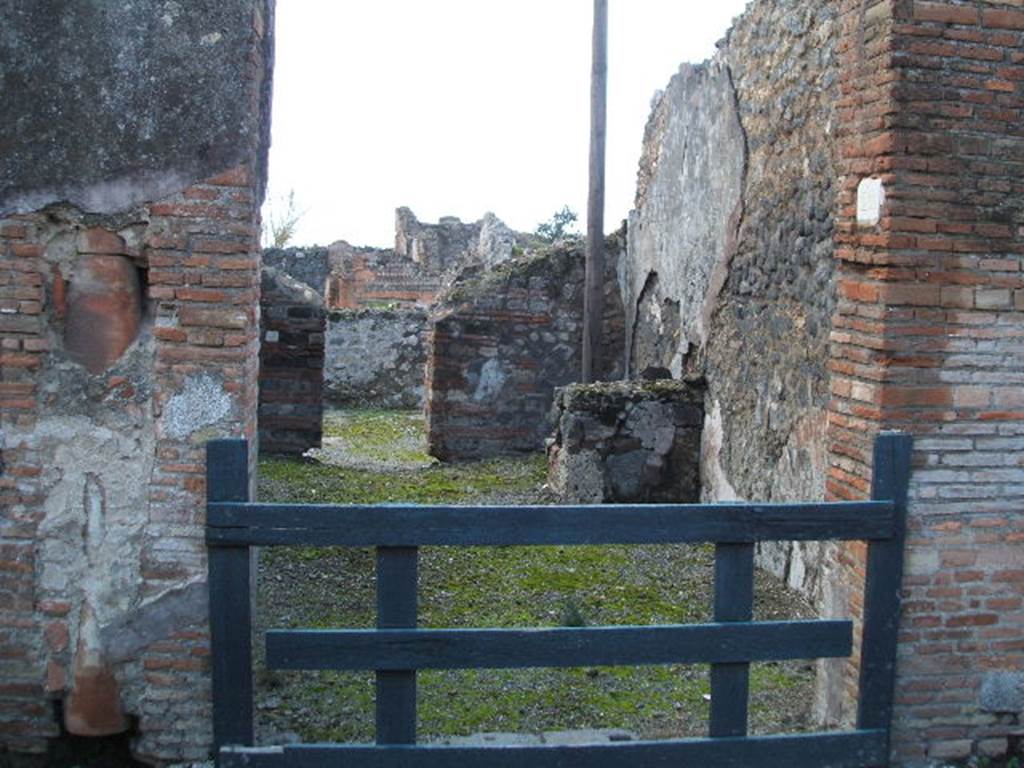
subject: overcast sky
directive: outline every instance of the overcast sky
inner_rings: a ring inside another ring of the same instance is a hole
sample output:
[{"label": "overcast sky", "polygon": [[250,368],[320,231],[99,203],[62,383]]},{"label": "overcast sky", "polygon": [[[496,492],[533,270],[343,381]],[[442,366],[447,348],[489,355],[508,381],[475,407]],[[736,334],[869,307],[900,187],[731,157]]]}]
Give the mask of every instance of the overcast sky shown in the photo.
[{"label": "overcast sky", "polygon": [[[342,238],[358,245],[392,246],[395,207],[407,205],[425,222],[449,214],[473,222],[490,209],[516,230],[531,231],[566,203],[580,214],[580,229],[584,229],[587,190],[591,0],[279,0],[278,5],[269,202],[276,207],[292,188],[303,215],[293,245],[326,244]],[[631,209],[644,126],[654,92],[664,87],[681,62],[707,59],[747,0],[610,0],[606,230],[614,230]]]}]

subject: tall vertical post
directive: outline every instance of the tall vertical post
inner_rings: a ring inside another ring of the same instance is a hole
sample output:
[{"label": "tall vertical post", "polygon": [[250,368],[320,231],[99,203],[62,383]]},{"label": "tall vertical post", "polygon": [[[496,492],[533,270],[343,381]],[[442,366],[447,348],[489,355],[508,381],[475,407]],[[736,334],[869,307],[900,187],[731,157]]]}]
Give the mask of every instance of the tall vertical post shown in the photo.
[{"label": "tall vertical post", "polygon": [[893,501],[895,509],[895,533],[891,539],[868,542],[857,722],[858,728],[891,730],[894,695],[896,657],[902,581],[912,441],[911,435],[897,432],[883,432],[875,438],[872,477],[872,499]]},{"label": "tall vertical post", "polygon": [[[221,746],[232,745],[252,746],[254,742],[253,717],[251,612],[251,549],[247,546],[215,546],[208,547],[209,620],[211,647],[214,747],[217,755]],[[213,440],[207,444],[207,502],[249,502],[248,443],[240,439]]]},{"label": "tall vertical post", "polygon": [[601,373],[601,356],[604,277],[604,228],[607,78],[607,35],[608,21],[607,0],[594,0],[591,90],[591,122],[589,160],[589,194],[588,198],[582,365],[582,383],[592,383]]}]

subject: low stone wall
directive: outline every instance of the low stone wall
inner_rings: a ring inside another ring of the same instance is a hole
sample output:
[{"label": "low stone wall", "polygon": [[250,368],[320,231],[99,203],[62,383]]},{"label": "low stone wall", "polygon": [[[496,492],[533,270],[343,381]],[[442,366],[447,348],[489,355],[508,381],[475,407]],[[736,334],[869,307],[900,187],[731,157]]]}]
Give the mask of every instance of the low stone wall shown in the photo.
[{"label": "low stone wall", "polygon": [[[549,415],[554,389],[580,379],[585,258],[580,244],[568,244],[535,256],[514,260],[453,287],[441,301],[432,319],[427,352],[427,393],[428,451],[442,460],[484,457],[499,454],[541,450],[550,431]],[[604,328],[606,366],[601,378],[621,377],[624,321],[616,276],[617,259],[622,247],[622,235],[608,238]]]},{"label": "low stone wall", "polygon": [[386,408],[419,408],[424,404],[424,381],[426,358],[427,313],[419,310],[361,310],[331,312],[328,318],[326,341],[326,363],[324,373],[325,399],[333,405],[368,405]]},{"label": "low stone wall", "polygon": [[548,445],[549,485],[563,503],[649,503],[696,502],[700,495],[700,453],[704,408],[704,385],[701,379],[683,381],[663,380],[570,385],[555,391],[554,402],[555,432]]},{"label": "low stone wall", "polygon": [[296,248],[265,248],[262,253],[262,267],[271,267],[307,285],[322,295],[325,290],[330,271],[327,247],[316,246]]},{"label": "low stone wall", "polygon": [[320,447],[322,435],[324,347],[325,337],[325,313],[322,298],[308,286],[272,268],[265,267],[263,271],[261,305],[261,333],[258,416],[260,451],[266,453],[300,454],[311,447]]}]

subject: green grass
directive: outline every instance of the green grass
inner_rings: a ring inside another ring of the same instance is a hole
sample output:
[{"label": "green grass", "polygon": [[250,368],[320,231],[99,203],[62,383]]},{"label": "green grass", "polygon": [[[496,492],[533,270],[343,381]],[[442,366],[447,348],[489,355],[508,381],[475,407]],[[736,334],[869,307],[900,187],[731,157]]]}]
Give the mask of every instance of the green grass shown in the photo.
[{"label": "green grass", "polygon": [[423,415],[417,411],[390,411],[375,409],[356,409],[328,412],[325,416],[323,426],[325,437],[342,439],[348,453],[355,458],[381,461],[386,460],[429,464],[435,460],[427,454],[423,434]]},{"label": "green grass", "polygon": [[[710,547],[668,546],[425,548],[420,557],[420,627],[605,625],[699,622],[709,620],[713,552]],[[623,668],[427,671],[420,673],[420,732],[426,738],[486,731],[534,732],[579,727],[624,727],[651,738],[705,733],[709,677],[704,665]],[[491,494],[534,494],[546,477],[543,455],[380,472],[334,467],[307,460],[273,458],[260,460],[260,495],[263,500],[344,503],[469,503]],[[260,612],[269,626],[372,627],[376,616],[372,551],[324,547],[263,550]],[[260,670],[258,700],[275,704],[261,713],[275,728],[296,731],[304,740],[363,741],[373,738],[373,675],[358,673],[279,673]],[[801,665],[753,664],[751,710],[755,729],[803,727],[803,721],[789,713],[809,697],[809,674]],[[363,411],[330,419],[328,429],[368,454],[384,455],[391,440],[408,441],[410,428],[423,428],[410,414]]]},{"label": "green grass", "polygon": [[420,471],[402,470],[387,473],[370,470],[329,466],[308,459],[274,458],[260,459],[261,498],[300,503],[339,503],[366,504],[394,502],[427,503],[450,503],[471,500],[482,494],[496,491],[521,492],[543,481],[545,469],[544,456],[531,456],[521,460],[498,459],[464,464],[436,464]]}]

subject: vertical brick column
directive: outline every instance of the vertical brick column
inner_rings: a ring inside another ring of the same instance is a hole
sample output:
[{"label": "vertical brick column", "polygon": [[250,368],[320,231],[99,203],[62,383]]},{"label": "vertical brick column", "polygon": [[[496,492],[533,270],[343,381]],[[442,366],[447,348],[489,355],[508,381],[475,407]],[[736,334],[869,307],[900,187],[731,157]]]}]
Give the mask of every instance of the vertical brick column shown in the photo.
[{"label": "vertical brick column", "polygon": [[[193,581],[205,581],[206,555],[204,535],[205,439],[221,436],[246,437],[255,446],[259,344],[259,228],[250,170],[240,166],[151,206],[145,252],[149,262],[149,296],[154,305],[156,404],[159,413],[156,458],[149,490],[149,521],[141,554],[142,593],[155,595]],[[140,754],[160,759],[183,756],[199,760],[209,743],[209,642],[205,624],[186,627],[146,647],[140,656],[144,675],[139,697]],[[199,406],[215,408],[207,414]]]},{"label": "vertical brick column", "polygon": [[320,447],[322,435],[326,316],[322,297],[308,286],[272,268],[264,268],[262,277],[259,414],[259,445],[261,453],[301,454],[308,449]]},{"label": "vertical brick column", "polygon": [[[29,215],[0,220],[0,742],[18,751],[39,752],[45,747],[45,739],[58,734],[46,699],[49,691],[64,689],[63,667],[53,661],[46,667],[44,629],[52,639],[50,650],[58,655],[67,652],[66,629],[63,620],[71,606],[65,602],[38,601],[36,586],[36,539],[42,494],[40,456],[24,442],[3,439],[5,434],[33,429],[39,413],[38,373],[50,346],[42,313],[47,301],[45,285],[50,281],[41,258],[44,251],[37,219]],[[54,299],[63,303],[63,292],[54,291]]]},{"label": "vertical brick column", "polygon": [[[1019,129],[1024,122],[1024,11],[1018,2],[932,2],[901,0],[861,3],[844,0],[840,120],[841,176],[836,243],[839,303],[832,336],[829,497],[864,498],[870,480],[869,443],[879,429],[903,429],[916,434],[894,733],[894,756],[905,763],[1002,753],[1012,728],[997,710],[1010,705],[991,694],[1023,672],[1021,590],[1024,579],[1024,381],[1024,292],[1024,138]],[[863,548],[843,547],[832,582],[832,599],[860,611]],[[857,225],[857,185],[868,176],[882,181],[886,197],[878,225]],[[852,699],[854,678],[849,673],[828,680],[832,704]],[[831,714],[842,720],[843,706],[832,706]]]},{"label": "vertical brick column", "polygon": [[[261,195],[261,95],[268,86],[270,4],[255,2],[238,11],[251,69],[238,91],[251,115],[237,127],[239,150],[230,161],[211,160],[172,193],[141,185],[123,211],[100,213],[62,204],[38,212],[0,217],[0,753],[43,753],[61,730],[54,701],[64,700],[64,726],[80,723],[88,708],[74,703],[98,699],[80,668],[102,672],[106,709],[137,718],[136,757],[156,764],[207,759],[211,742],[206,582],[204,442],[211,437],[247,437],[255,447],[259,307],[259,206]],[[162,165],[180,159],[156,154],[149,172],[164,178]],[[103,282],[119,285],[120,300],[109,305]],[[121,729],[122,723],[109,720],[105,733]],[[189,95],[206,103],[204,91]],[[99,327],[103,338],[88,335]]]}]

